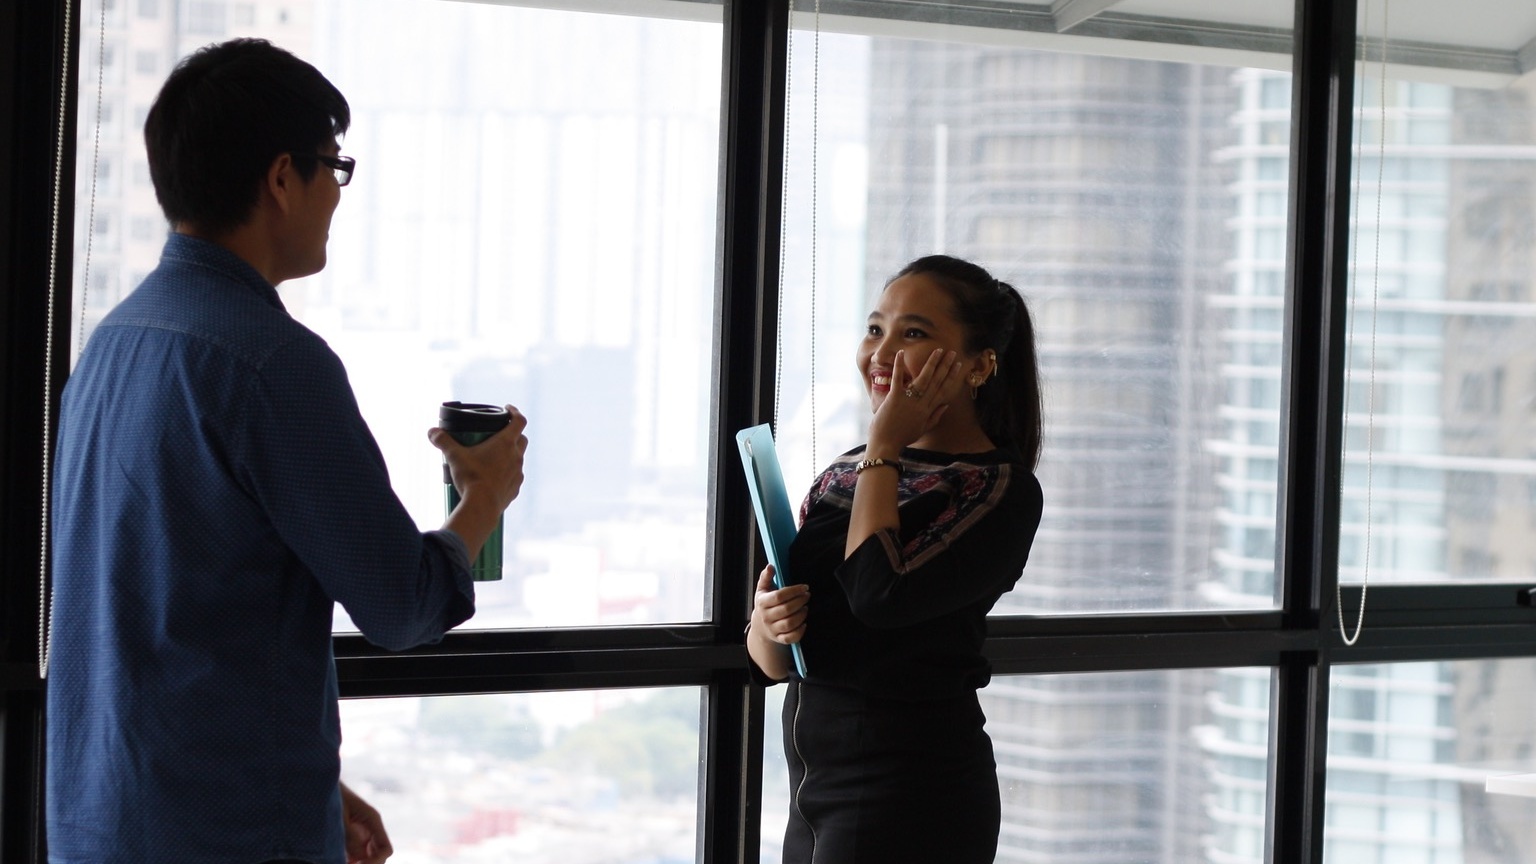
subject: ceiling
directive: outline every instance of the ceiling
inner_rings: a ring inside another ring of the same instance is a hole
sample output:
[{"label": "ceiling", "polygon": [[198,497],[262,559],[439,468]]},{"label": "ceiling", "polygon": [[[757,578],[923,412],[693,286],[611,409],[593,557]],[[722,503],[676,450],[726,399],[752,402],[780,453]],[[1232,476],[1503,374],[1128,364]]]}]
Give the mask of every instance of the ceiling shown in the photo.
[{"label": "ceiling", "polygon": [[[1536,0],[1358,0],[1362,21],[1369,15],[1369,39],[1379,39],[1384,12],[1390,40],[1443,44],[1518,53],[1536,43]],[[1161,18],[1212,20],[1236,24],[1291,29],[1293,5],[1285,0],[1121,0],[1088,4],[1105,8],[1110,13]],[[1030,4],[1051,7],[1071,7],[1081,5],[1086,0],[1058,0],[1054,3]]]},{"label": "ceiling", "polygon": [[[1293,0],[791,0],[795,28],[820,27],[823,31],[1010,46],[1168,60],[1288,69],[1292,52]],[[1369,41],[1372,60],[1386,21],[1388,75],[1476,87],[1502,87],[1536,70],[1536,0],[1358,0],[1363,35]],[[721,0],[473,0],[506,5],[554,7],[608,13],[719,21]]]},{"label": "ceiling", "polygon": [[[1280,68],[1289,67],[1294,4],[1288,0],[814,0],[795,0],[796,26],[812,26],[813,8],[820,7],[824,28],[917,38],[948,39],[1162,59]],[[1502,87],[1536,69],[1536,0],[1358,0],[1362,30],[1373,52],[1387,22],[1389,74],[1468,86]]]}]

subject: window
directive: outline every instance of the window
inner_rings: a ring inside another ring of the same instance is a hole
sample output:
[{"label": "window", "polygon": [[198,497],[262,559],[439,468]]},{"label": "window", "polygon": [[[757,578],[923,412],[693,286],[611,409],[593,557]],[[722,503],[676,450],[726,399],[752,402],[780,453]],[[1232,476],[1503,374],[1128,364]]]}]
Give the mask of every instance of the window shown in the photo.
[{"label": "window", "polygon": [[1528,822],[1536,813],[1532,798],[1497,791],[1488,780],[1530,777],[1532,740],[1528,727],[1512,719],[1529,713],[1528,688],[1512,686],[1534,672],[1532,660],[1524,659],[1341,666],[1333,674],[1329,728],[1330,735],[1325,862],[1448,862],[1472,860],[1517,861],[1530,853]]},{"label": "window", "polygon": [[[1111,860],[1153,864],[1435,864],[1531,860],[1526,799],[1485,794],[1488,777],[1531,771],[1522,697],[1535,651],[1519,593],[1536,567],[1535,414],[1531,82],[1511,75],[1536,26],[1525,3],[1466,0],[1448,27],[1441,3],[1393,0],[1388,95],[1378,96],[1379,0],[1363,0],[1354,26],[1303,0],[1309,27],[1292,33],[1292,5],[1130,0],[1080,20],[1085,4],[866,1],[823,17],[818,65],[814,10],[794,3],[786,105],[773,81],[784,3],[565,0],[472,4],[403,0],[382,17],[371,1],[135,3],[109,6],[104,64],[94,46],[102,3],[79,3],[78,131],[64,150],[75,162],[73,279],[90,287],[54,335],[82,336],[154,265],[160,238],[139,139],[148,86],[185,48],[232,34],[266,35],[317,62],[354,101],[355,127],[343,144],[362,164],[337,216],[330,268],[283,295],[346,359],[401,491],[424,526],[442,520],[437,461],[419,438],[443,398],[506,398],[529,409],[544,476],[579,463],[585,486],[531,483],[509,516],[507,571],[483,589],[481,617],[439,647],[386,657],[337,623],[348,773],[385,809],[402,856],[451,862],[516,858],[539,827],[547,856],[725,863],[756,845],[772,861],[787,795],[774,731],[775,699],[747,686],[738,645],[752,535],[721,428],[761,420],[773,393],[787,471],[804,482],[863,432],[846,337],[894,267],[930,248],[976,257],[1017,282],[1034,304],[1048,380],[1047,517],[1026,575],[988,623],[994,682],[984,693],[1005,788],[1004,848],[1021,861]],[[14,502],[44,450],[31,366],[6,369],[5,503],[3,607],[19,632],[36,616],[42,512]],[[2,856],[33,864],[39,690],[27,633],[0,642]],[[44,357],[46,312],[18,303],[6,333],[14,357]],[[6,90],[0,121],[17,141],[57,125],[52,114]],[[1364,45],[1354,90],[1333,91],[1327,65],[1290,69],[1291,57],[1332,57]],[[65,29],[41,3],[37,24],[0,20],[0,35],[44,43]],[[49,238],[3,212],[16,262],[46,254]],[[624,829],[622,837],[551,817],[560,794]],[[1345,647],[1336,628],[1353,629],[1365,574],[1371,577],[1362,641]],[[13,181],[25,213],[51,213],[52,200]],[[411,786],[426,761],[455,784]],[[400,43],[422,52],[419,69],[396,69]],[[598,395],[562,410],[557,389]]]},{"label": "window", "polygon": [[461,862],[566,858],[576,854],[600,861],[691,861],[696,847],[701,694],[697,688],[650,689],[350,700],[343,703],[343,767],[350,786],[387,816],[396,857],[408,861]]},{"label": "window", "polygon": [[[1529,345],[1536,344],[1536,317],[1529,299],[1536,242],[1529,213],[1536,202],[1536,178],[1529,160],[1498,157],[1536,142],[1536,130],[1522,120],[1532,108],[1527,89],[1389,79],[1385,108],[1379,97],[1379,70],[1368,63],[1360,87],[1367,95],[1355,118],[1364,130],[1387,129],[1384,141],[1364,132],[1358,196],[1353,202],[1354,228],[1360,239],[1353,253],[1350,421],[1361,432],[1350,437],[1344,458],[1351,467],[1410,459],[1442,492],[1428,501],[1428,524],[1444,526],[1413,559],[1374,557],[1370,574],[1372,581],[1528,579],[1536,562],[1519,533],[1501,528],[1504,518],[1525,526],[1535,514],[1516,496],[1499,497],[1497,480],[1522,478],[1536,468],[1528,450],[1529,431],[1519,407],[1536,398],[1536,382],[1505,371],[1530,363]],[[1350,501],[1372,496],[1372,508],[1346,508],[1382,537],[1405,527],[1393,520],[1407,514],[1393,503],[1412,493],[1393,484],[1388,474],[1377,470],[1370,485],[1363,482],[1345,490]],[[1419,282],[1410,302],[1389,287],[1398,274],[1414,272]],[[1379,187],[1374,172],[1377,147],[1389,147],[1390,169]],[[1478,495],[1463,492],[1473,477],[1485,488]],[[1365,530],[1363,522],[1343,525],[1345,534]],[[1408,562],[1440,561],[1443,571]],[[1379,386],[1373,401],[1366,387],[1373,378]],[[1351,581],[1365,578],[1364,569],[1351,572]],[[1422,127],[1455,132],[1416,133]]]},{"label": "window", "polygon": [[[1270,752],[1272,671],[1263,668],[1057,675],[999,676],[981,693],[998,768],[1003,817],[997,860],[1169,862],[1257,859],[1265,839],[1264,807]],[[779,862],[789,801],[787,771],[781,747],[783,686],[768,690],[760,861]]]},{"label": "window", "polygon": [[[291,308],[337,350],[388,462],[396,490],[423,528],[437,528],[444,516],[440,460],[420,436],[448,399],[515,403],[537,426],[560,431],[529,450],[529,475],[563,476],[561,484],[530,485],[507,519],[503,579],[481,585],[473,627],[582,626],[697,621],[705,616],[704,560],[711,323],[720,65],[718,23],[429,2],[406,3],[382,18],[354,0],[331,0],[315,22],[313,61],[350,99],[354,124],[342,144],[363,166],[334,219],[329,265],[321,275],[282,286]],[[420,46],[460,73],[419,81],[419,65],[394,63],[399,33],[429,32],[437,27],[459,35]],[[135,186],[126,192],[143,207],[154,206],[137,129],[102,127],[132,159]],[[222,32],[225,3],[193,3],[187,32]],[[142,34],[139,67],[163,60],[162,38]],[[163,238],[154,233],[128,238],[135,255],[156,256]],[[327,55],[332,33],[345,35],[350,49]],[[281,29],[271,35],[280,45],[302,34]],[[460,151],[467,162],[432,157],[448,149]],[[593,256],[589,250],[610,242],[616,254]]]},{"label": "window", "polygon": [[[1245,463],[1214,454],[1222,410],[1264,408],[1274,431],[1248,444],[1277,457],[1281,383],[1277,361],[1261,381],[1222,362],[1218,332],[1235,341],[1234,324],[1244,322],[1243,344],[1277,344],[1282,320],[1248,314],[1268,304],[1233,286],[1275,277],[1285,258],[1284,185],[1285,149],[1264,157],[1237,147],[1259,125],[1289,126],[1284,113],[1262,111],[1289,105],[1290,78],[1267,70],[1074,53],[1011,45],[975,44],[916,27],[877,37],[816,32],[810,15],[797,19],[790,48],[779,433],[788,486],[803,488],[832,457],[863,441],[869,403],[849,362],[866,315],[886,280],[912,259],[938,250],[974,260],[1019,289],[1034,309],[1048,402],[1046,444],[1039,473],[1047,502],[1072,501],[1072,507],[1047,507],[1025,580],[994,611],[1005,614],[1212,608],[1214,583],[1256,580],[1252,571],[1224,572],[1214,500],[1219,486]],[[1274,560],[1274,512],[1234,551],[1244,558]],[[1091,545],[1109,566],[1084,570],[1078,544]],[[1271,218],[1267,224],[1237,219],[1258,200]],[[1103,470],[1104,482],[1083,487],[1079,465]],[[1244,603],[1269,606],[1274,581]],[[814,345],[811,328],[788,325],[815,314]],[[1177,367],[1191,376],[1183,387],[1168,371]]]},{"label": "window", "polygon": [[[507,516],[503,579],[480,585],[473,627],[580,626],[695,621],[704,618],[710,369],[720,64],[718,23],[427,2],[407,3],[385,18],[368,14],[368,3],[335,3],[350,49],[314,59],[351,101],[354,122],[343,146],[362,166],[333,223],[330,261],[324,273],[283,290],[307,296],[301,317],[339,352],[390,467],[396,489],[423,528],[440,526],[445,514],[440,459],[421,438],[443,400],[515,403],[531,420],[527,475],[563,478],[557,483],[529,484]],[[419,46],[457,74],[420,79],[418,64],[396,63],[400,34],[436,28],[458,35]]]}]

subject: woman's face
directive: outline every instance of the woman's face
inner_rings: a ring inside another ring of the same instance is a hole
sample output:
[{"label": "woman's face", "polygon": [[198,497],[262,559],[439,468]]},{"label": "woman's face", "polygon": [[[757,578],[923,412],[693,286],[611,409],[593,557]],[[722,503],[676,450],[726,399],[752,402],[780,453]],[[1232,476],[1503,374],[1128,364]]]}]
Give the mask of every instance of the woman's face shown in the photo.
[{"label": "woman's face", "polygon": [[980,357],[966,351],[966,334],[952,313],[952,302],[947,292],[925,274],[910,274],[893,280],[880,296],[878,304],[868,317],[867,330],[857,352],[857,362],[870,397],[872,409],[877,410],[891,390],[892,373],[898,351],[902,352],[905,380],[909,381],[918,374],[936,349],[953,350],[960,360],[972,367],[982,362]]}]

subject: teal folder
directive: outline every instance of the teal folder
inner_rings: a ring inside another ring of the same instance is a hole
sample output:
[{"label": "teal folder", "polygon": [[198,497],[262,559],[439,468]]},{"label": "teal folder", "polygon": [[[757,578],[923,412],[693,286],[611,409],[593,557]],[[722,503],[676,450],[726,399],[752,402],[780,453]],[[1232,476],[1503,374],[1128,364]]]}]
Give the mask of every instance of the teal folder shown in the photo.
[{"label": "teal folder", "polygon": [[[797,533],[793,513],[785,486],[770,424],[762,424],[738,431],[736,438],[746,475],[759,530],[769,562],[774,567],[774,583],[779,589],[790,583],[785,565],[789,548]],[[801,645],[793,643],[791,650],[796,669],[801,678],[808,677]]]}]

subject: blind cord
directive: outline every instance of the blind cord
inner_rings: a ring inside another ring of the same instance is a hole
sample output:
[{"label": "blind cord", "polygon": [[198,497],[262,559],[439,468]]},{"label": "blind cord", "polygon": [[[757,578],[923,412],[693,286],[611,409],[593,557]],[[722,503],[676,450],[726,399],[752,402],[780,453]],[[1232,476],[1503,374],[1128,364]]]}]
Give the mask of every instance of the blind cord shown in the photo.
[{"label": "blind cord", "polygon": [[[54,318],[59,287],[57,266],[63,195],[62,172],[65,154],[69,60],[71,53],[72,11],[74,4],[65,3],[60,88],[53,185],[45,333],[40,534],[38,675],[40,679],[47,680],[51,650],[53,599],[49,574],[52,444],[51,384],[52,380],[55,333]],[[85,312],[88,297],[101,132],[100,118],[104,87],[106,0],[102,0],[98,13],[98,40],[96,113],[94,119],[90,203],[85,227],[86,247],[83,260],[79,335],[75,347],[76,352],[83,347]]]},{"label": "blind cord", "polygon": [[[809,359],[810,449],[813,472],[819,463],[817,456],[816,348],[817,300],[817,232],[818,170],[820,25],[821,1],[815,0],[814,7],[812,103],[811,111],[810,280],[810,340]],[[781,421],[784,338],[784,298],[786,291],[786,279],[788,206],[781,206],[778,313],[777,320],[778,349],[776,357],[774,413],[773,430],[778,433]],[[782,174],[786,201],[790,172],[790,145],[788,131],[791,125],[794,31],[793,25],[794,1],[789,0],[789,37],[786,47],[785,126],[786,130]]]},{"label": "blind cord", "polygon": [[819,162],[819,79],[821,0],[814,0],[813,64],[811,129],[810,264],[810,367],[809,394],[812,470],[816,471],[819,465],[817,442],[818,415],[816,393],[817,320],[818,316],[817,302],[818,246],[817,213],[819,198],[818,182]]},{"label": "blind cord", "polygon": [[69,62],[71,53],[72,11],[74,4],[64,3],[62,68],[57,119],[47,286],[42,417],[40,560],[39,565],[39,586],[38,673],[41,680],[47,677],[50,640],[51,598],[48,569],[50,536],[48,529],[51,492],[51,397],[48,391],[52,376],[55,301],[57,292],[58,248],[62,214],[62,173],[65,150],[66,127]]},{"label": "blind cord", "polygon": [[[1342,580],[1336,578],[1336,604],[1340,634],[1346,646],[1354,646],[1362,634],[1370,574],[1373,518],[1374,466],[1374,434],[1380,282],[1380,272],[1385,145],[1387,130],[1387,60],[1389,0],[1382,0],[1383,20],[1378,52],[1379,72],[1379,112],[1374,255],[1372,286],[1371,329],[1367,402],[1366,447],[1366,496],[1362,586],[1356,625],[1352,635],[1346,630],[1342,596]],[[1344,442],[1347,446],[1349,422],[1349,404],[1348,385],[1354,351],[1346,349],[1344,417]],[[1357,212],[1351,241],[1351,285],[1357,282],[1358,272],[1354,266],[1360,219]],[[1356,315],[1351,307],[1348,345],[1352,347]],[[1357,157],[1355,167],[1355,201],[1358,208],[1360,175]],[[1370,3],[1366,2],[1362,30],[1368,33]],[[1341,469],[1339,499],[1343,499],[1344,473]],[[1356,148],[1357,154],[1362,150],[1357,134]]]},{"label": "blind cord", "polygon": [[772,430],[777,438],[780,431],[780,413],[783,372],[784,342],[783,317],[784,306],[786,263],[787,208],[782,203],[787,198],[788,180],[790,173],[790,150],[788,133],[791,117],[794,37],[793,32],[794,0],[789,0],[787,19],[786,63],[783,162],[781,173],[781,211],[779,243],[780,247],[776,325],[776,340],[773,416]]}]

